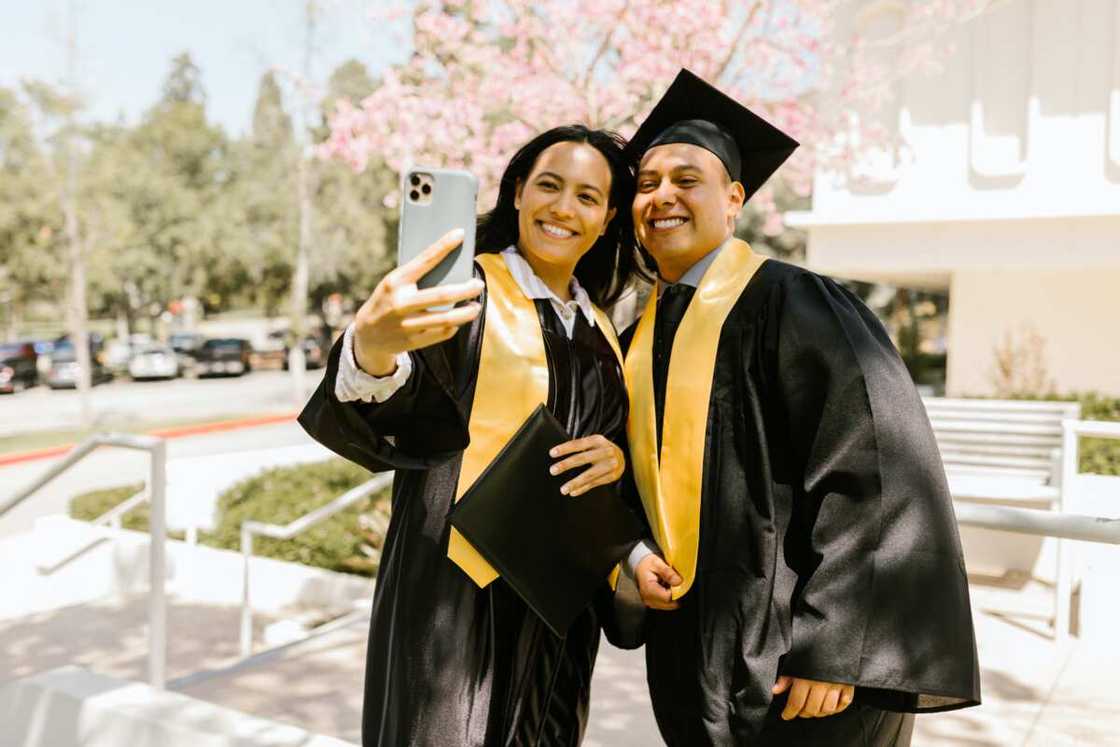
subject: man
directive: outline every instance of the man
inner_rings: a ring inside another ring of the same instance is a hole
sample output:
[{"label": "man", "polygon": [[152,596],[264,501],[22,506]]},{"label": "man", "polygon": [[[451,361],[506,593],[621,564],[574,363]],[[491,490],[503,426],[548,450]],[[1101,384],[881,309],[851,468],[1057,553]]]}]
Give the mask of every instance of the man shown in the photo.
[{"label": "man", "polygon": [[908,745],[915,712],[958,708],[979,703],[979,679],[967,586],[957,529],[938,451],[920,400],[884,328],[857,298],[825,277],[758,255],[732,234],[741,206],[795,149],[794,141],[687,71],[682,72],[630,143],[640,163],[633,215],[639,238],[657,264],[661,282],[638,323],[623,336],[631,411],[628,433],[634,478],[650,528],[650,541],[630,555],[636,581],[649,611],[645,624],[648,681],[658,726],[668,745]]}]

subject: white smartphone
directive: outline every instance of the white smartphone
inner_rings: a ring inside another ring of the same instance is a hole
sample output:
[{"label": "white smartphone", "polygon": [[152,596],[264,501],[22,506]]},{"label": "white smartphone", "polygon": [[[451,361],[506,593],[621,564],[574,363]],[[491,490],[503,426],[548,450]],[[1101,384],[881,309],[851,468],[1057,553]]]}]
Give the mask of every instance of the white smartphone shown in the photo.
[{"label": "white smartphone", "polygon": [[472,278],[475,245],[476,207],[478,179],[467,171],[416,167],[408,170],[403,176],[398,248],[398,266],[408,262],[454,228],[463,228],[464,238],[463,243],[417,283],[422,288],[465,282]]}]

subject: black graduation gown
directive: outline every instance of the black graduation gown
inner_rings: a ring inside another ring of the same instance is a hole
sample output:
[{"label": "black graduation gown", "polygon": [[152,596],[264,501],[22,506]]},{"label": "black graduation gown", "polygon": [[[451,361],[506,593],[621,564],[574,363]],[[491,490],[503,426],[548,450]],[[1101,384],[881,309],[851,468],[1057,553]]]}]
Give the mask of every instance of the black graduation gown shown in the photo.
[{"label": "black graduation gown", "polygon": [[[474,393],[485,315],[447,342],[412,354],[414,369],[405,386],[382,404],[340,403],[333,394],[341,345],[333,347],[323,381],[298,419],[311,436],[335,452],[375,472],[395,469],[391,516],[374,593],[366,666],[362,735],[364,747],[512,745],[578,745],[586,726],[591,676],[603,624],[612,639],[610,591],[606,584],[596,602],[574,623],[565,640],[557,639],[501,578],[481,590],[447,556],[449,511],[453,503]],[[576,438],[597,433],[622,443],[628,407],[621,368],[606,339],[579,314],[570,342],[548,301],[535,301],[542,327],[550,376],[548,407]]]},{"label": "black graduation gown", "polygon": [[[979,677],[967,584],[956,523],[940,457],[923,406],[903,364],[881,324],[857,298],[831,280],[772,259],[761,266],[732,309],[721,331],[708,414],[696,580],[675,611],[648,611],[645,632],[648,682],[659,727],[669,745],[860,744],[871,720],[902,712],[945,710],[979,703]],[[776,723],[785,695],[775,700],[770,691],[779,674],[858,685],[856,699],[847,716]],[[659,363],[654,349],[655,376],[665,376],[669,356]],[[806,741],[795,741],[789,730],[799,729]]]}]

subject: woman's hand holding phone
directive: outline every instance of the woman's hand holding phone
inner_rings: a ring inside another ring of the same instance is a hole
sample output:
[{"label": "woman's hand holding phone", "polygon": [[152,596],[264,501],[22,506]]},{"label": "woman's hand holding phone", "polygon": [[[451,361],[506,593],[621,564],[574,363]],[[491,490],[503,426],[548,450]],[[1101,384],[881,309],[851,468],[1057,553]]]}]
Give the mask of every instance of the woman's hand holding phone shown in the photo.
[{"label": "woman's hand holding phone", "polygon": [[377,286],[355,315],[354,352],[357,364],[364,371],[375,376],[386,376],[394,373],[396,354],[437,344],[451,338],[460,326],[472,322],[481,311],[481,303],[475,302],[444,310],[428,311],[434,307],[445,306],[478,297],[484,287],[482,280],[472,279],[466,282],[418,289],[417,282],[462,243],[464,234],[460,228],[446,234],[413,259],[388,273]]}]

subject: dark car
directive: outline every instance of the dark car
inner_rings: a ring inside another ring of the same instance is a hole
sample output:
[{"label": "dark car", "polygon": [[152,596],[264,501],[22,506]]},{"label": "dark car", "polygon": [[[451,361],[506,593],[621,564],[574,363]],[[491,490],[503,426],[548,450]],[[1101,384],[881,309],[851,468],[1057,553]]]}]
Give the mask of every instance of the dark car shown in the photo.
[{"label": "dark car", "polygon": [[[51,359],[50,369],[47,375],[47,384],[51,389],[76,388],[78,377],[78,364],[75,346],[68,340],[64,338],[55,342],[53,349],[50,355]],[[113,380],[112,374],[104,364],[100,352],[100,342],[91,338],[90,363],[91,367],[90,378],[91,385],[95,385]]]},{"label": "dark car", "polygon": [[14,393],[37,385],[39,381],[37,366],[38,356],[33,342],[16,342],[14,343],[0,343],[0,393]]},{"label": "dark car", "polygon": [[232,375],[239,376],[251,371],[251,346],[248,340],[237,338],[207,339],[195,352],[195,370],[199,376],[216,375]]}]

